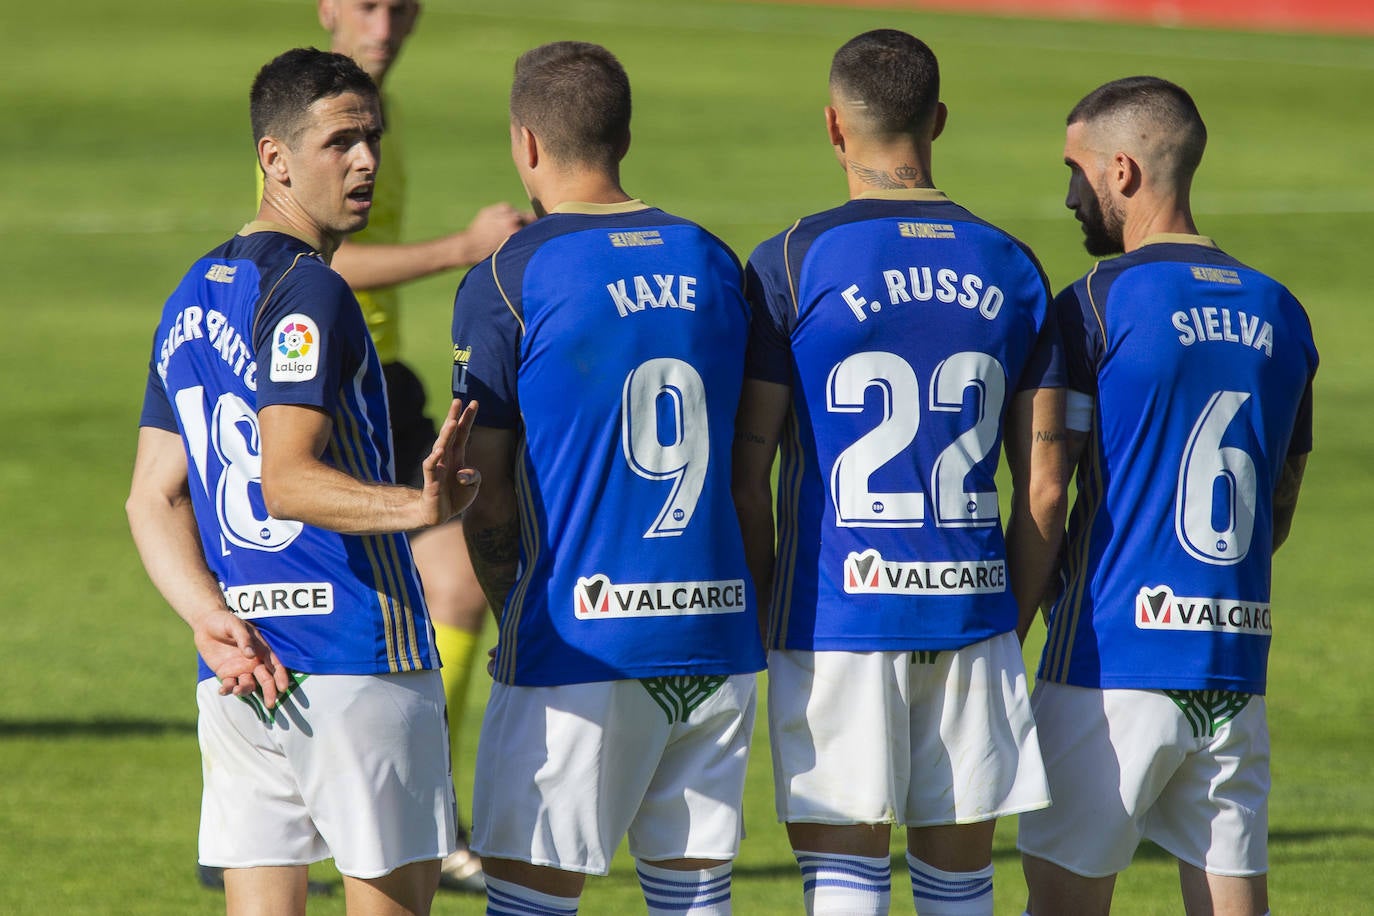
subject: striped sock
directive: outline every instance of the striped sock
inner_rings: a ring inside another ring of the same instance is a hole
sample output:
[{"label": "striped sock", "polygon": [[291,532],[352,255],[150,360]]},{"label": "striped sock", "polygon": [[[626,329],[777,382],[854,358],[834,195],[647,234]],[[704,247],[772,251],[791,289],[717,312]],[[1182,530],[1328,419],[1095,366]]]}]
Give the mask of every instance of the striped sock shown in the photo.
[{"label": "striped sock", "polygon": [[650,916],[731,916],[731,882],[732,866],[729,862],[704,870],[672,870],[636,860],[636,869]]},{"label": "striped sock", "polygon": [[515,883],[495,879],[488,875],[485,879],[487,899],[486,916],[576,916],[580,897],[562,897],[542,893]]},{"label": "striped sock", "polygon": [[802,871],[807,916],[824,916],[828,914],[874,914],[880,916],[890,911],[890,860],[886,857],[872,857],[810,852],[797,850],[795,854]]},{"label": "striped sock", "polygon": [[938,869],[918,859],[908,852],[906,856],[916,911],[921,916],[990,916],[993,912],[993,868],[991,864],[976,872],[949,872]]}]

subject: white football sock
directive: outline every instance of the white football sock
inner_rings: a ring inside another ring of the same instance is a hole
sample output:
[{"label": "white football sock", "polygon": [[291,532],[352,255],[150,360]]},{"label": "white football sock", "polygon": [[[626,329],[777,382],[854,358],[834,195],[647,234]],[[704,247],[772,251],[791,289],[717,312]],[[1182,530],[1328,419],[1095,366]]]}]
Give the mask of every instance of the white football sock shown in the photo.
[{"label": "white football sock", "polygon": [[486,916],[576,916],[581,897],[565,897],[546,894],[521,885],[492,878],[489,874],[485,879],[487,899]]},{"label": "white football sock", "polygon": [[636,859],[636,869],[650,916],[731,916],[731,883],[732,865],[728,862],[710,869],[685,871],[668,869]]},{"label": "white football sock", "polygon": [[807,916],[884,916],[889,912],[891,863],[887,857],[869,857],[797,850],[795,854],[802,871]]},{"label": "white football sock", "polygon": [[916,911],[919,916],[993,916],[993,868],[991,864],[981,870],[972,872],[947,872],[929,865],[908,852],[906,856]]}]

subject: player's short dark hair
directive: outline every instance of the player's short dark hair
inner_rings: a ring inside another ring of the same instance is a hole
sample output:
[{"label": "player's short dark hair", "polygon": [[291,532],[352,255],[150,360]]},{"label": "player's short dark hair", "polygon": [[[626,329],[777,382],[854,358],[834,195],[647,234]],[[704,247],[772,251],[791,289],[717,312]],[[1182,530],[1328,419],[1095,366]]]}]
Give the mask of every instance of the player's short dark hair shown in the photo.
[{"label": "player's short dark hair", "polygon": [[631,91],[627,73],[613,54],[598,44],[576,41],[559,41],[531,49],[517,58],[510,97],[510,113],[513,120],[536,135],[549,154],[557,160],[602,168],[613,168],[628,147],[631,112]]},{"label": "player's short dark hair", "polygon": [[1207,138],[1206,128],[1195,102],[1185,89],[1167,80],[1151,76],[1136,76],[1111,81],[1095,89],[1076,104],[1066,119],[1067,124],[1094,122],[1109,118],[1124,118],[1135,124],[1149,125],[1168,138],[1169,151],[1179,174],[1189,178],[1200,164]]},{"label": "player's short dark hair", "polygon": [[862,103],[860,126],[877,135],[890,137],[917,133],[933,124],[939,101],[940,78],[937,57],[928,45],[908,33],[892,29],[879,29],[860,34],[843,45],[834,56],[828,78],[832,95],[845,100]]},{"label": "player's short dark hair", "polygon": [[255,143],[265,136],[279,137],[289,144],[295,141],[306,121],[305,114],[308,108],[319,99],[351,92],[374,99],[379,97],[377,87],[368,74],[348,56],[311,48],[296,48],[279,55],[260,69],[250,90],[250,113]]}]

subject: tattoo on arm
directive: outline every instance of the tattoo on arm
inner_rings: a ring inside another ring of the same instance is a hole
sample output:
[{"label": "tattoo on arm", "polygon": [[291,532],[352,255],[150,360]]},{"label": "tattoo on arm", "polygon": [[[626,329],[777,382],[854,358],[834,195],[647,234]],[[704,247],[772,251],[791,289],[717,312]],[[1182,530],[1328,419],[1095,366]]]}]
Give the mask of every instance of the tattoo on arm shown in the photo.
[{"label": "tattoo on arm", "polygon": [[751,431],[745,430],[738,430],[736,436],[736,440],[758,445],[767,445],[767,439],[763,436]]},{"label": "tattoo on arm", "polygon": [[465,530],[470,556],[474,570],[489,605],[499,619],[505,600],[515,583],[519,559],[520,526],[517,519],[503,524],[478,530]]},{"label": "tattoo on arm", "polygon": [[1055,442],[1067,440],[1068,438],[1067,432],[1061,429],[1053,430],[1036,430],[1034,434],[1034,442]]}]

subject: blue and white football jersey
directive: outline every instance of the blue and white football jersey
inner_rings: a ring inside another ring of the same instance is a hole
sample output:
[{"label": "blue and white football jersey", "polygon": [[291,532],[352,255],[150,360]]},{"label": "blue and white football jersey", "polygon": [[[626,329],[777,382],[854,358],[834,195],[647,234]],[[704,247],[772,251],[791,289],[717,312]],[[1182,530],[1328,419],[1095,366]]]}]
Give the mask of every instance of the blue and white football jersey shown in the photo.
[{"label": "blue and white football jersey", "polygon": [[[231,609],[256,625],[287,667],[308,674],[371,674],[439,667],[417,573],[404,534],[351,536],[269,516],[262,501],[258,409],[273,404],[299,405],[325,411],[334,423],[323,461],[358,479],[390,483],[394,477],[383,376],[361,312],[346,282],[323,262],[310,244],[271,224],[256,223],[196,262],[167,301],[156,333],[140,425],[180,433],[186,448],[192,502],[207,564],[220,581]],[[212,674],[201,662],[201,678]]]},{"label": "blue and white football jersey", "polygon": [[498,682],[521,685],[549,685],[674,675],[725,675],[762,669],[755,600],[730,492],[730,456],[749,320],[739,264],[723,243],[694,224],[634,201],[618,205],[566,205],[515,234],[493,256],[470,270],[456,294],[453,328],[455,396],[479,400],[478,424],[518,431],[515,475],[521,533],[519,576],[502,610],[495,673]]},{"label": "blue and white football jersey", "polygon": [[1061,595],[1053,610],[1039,676],[1048,681],[1103,688],[1220,689],[1263,694],[1272,629],[1270,594],[1274,493],[1286,457],[1311,451],[1311,385],[1318,361],[1308,316],[1293,295],[1277,282],[1222,253],[1208,238],[1161,234],[1130,254],[1104,261],[1055,300],[1063,333],[1070,388],[1095,398],[1093,426],[1078,472],[1078,498],[1072,511]]},{"label": "blue and white football jersey", "polygon": [[779,538],[767,640],[771,648],[854,651],[959,648],[1016,628],[1018,610],[1007,579],[1006,553],[995,482],[1006,412],[1018,391],[1063,385],[1061,355],[1050,312],[1047,280],[1032,253],[1018,241],[929,188],[869,194],[808,218],[757,247],[747,269],[747,294],[755,312],[748,375],[791,387],[792,398],[783,433],[777,497]]}]

